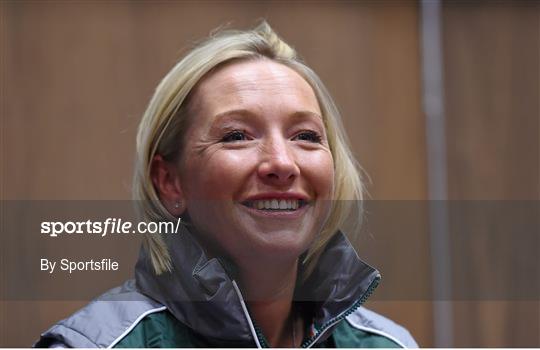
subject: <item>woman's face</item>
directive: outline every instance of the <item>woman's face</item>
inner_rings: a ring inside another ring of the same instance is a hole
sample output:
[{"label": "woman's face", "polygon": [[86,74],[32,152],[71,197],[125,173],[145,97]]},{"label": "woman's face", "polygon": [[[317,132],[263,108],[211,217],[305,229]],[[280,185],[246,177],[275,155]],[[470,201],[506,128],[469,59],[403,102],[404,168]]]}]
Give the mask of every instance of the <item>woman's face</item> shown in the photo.
[{"label": "woman's face", "polygon": [[180,181],[188,213],[205,246],[215,253],[225,254],[238,263],[251,263],[265,259],[288,258],[295,259],[307,249],[319,232],[328,215],[333,192],[334,166],[318,102],[310,85],[298,74],[286,66],[267,60],[237,62],[223,66],[200,82],[191,99],[192,124],[188,130],[180,168]]}]

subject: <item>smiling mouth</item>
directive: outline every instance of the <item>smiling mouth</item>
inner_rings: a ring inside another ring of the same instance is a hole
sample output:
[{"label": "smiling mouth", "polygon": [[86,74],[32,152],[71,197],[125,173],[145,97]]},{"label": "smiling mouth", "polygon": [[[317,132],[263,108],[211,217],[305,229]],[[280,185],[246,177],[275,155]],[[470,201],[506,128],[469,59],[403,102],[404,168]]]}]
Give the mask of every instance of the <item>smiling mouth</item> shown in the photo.
[{"label": "smiling mouth", "polygon": [[247,207],[263,211],[281,212],[286,211],[295,211],[303,207],[309,203],[305,200],[291,199],[265,199],[263,200],[251,200],[242,202],[241,204]]}]

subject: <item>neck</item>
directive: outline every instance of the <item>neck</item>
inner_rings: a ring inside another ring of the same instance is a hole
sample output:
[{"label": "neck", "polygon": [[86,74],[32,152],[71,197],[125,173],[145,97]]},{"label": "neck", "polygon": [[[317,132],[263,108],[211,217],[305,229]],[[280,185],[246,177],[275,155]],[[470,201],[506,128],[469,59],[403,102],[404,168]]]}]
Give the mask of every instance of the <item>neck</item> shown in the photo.
[{"label": "neck", "polygon": [[[294,347],[299,346],[303,333],[301,322],[293,313],[293,298],[297,275],[297,269],[298,259],[287,263],[276,264],[275,261],[268,264],[251,265],[247,268],[240,268],[240,280],[251,315],[263,332],[272,347]],[[295,337],[296,344],[292,343]]]}]

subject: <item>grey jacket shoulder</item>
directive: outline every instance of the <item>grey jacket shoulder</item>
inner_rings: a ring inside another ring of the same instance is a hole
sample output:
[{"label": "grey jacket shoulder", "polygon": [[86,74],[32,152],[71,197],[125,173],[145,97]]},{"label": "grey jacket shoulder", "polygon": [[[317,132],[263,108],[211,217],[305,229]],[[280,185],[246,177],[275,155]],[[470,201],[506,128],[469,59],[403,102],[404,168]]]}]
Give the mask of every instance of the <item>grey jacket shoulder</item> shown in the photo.
[{"label": "grey jacket shoulder", "polygon": [[136,291],[134,280],[129,280],[121,286],[108,291],[69,317],[61,321],[42,334],[40,340],[34,344],[34,347],[74,347],[79,348],[112,347],[136,325],[143,318],[150,313],[162,311],[166,307]]},{"label": "grey jacket shoulder", "polygon": [[407,329],[387,318],[379,314],[364,307],[360,307],[350,315],[346,317],[347,322],[353,327],[360,330],[386,337],[394,342],[404,348],[418,348],[418,345]]}]

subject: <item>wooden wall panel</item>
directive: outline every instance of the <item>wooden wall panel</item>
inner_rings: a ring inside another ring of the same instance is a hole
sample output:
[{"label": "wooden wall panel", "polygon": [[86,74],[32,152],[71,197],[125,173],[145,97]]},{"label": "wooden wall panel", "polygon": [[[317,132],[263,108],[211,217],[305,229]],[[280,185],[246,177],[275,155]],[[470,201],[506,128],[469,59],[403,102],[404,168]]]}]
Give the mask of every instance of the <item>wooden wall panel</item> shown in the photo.
[{"label": "wooden wall panel", "polygon": [[527,200],[540,198],[539,139],[539,3],[534,1],[468,2],[450,2],[445,2],[443,35],[445,71],[446,106],[449,173],[449,193],[451,199],[468,199],[497,200],[522,199]]},{"label": "wooden wall panel", "polygon": [[[495,201],[528,200],[529,209],[540,197],[539,91],[540,71],[540,43],[539,1],[460,2],[446,1],[443,8],[443,34],[445,74],[449,196],[453,200],[482,200]],[[509,223],[506,234],[495,233],[501,229],[493,224],[500,219],[475,217],[471,223],[476,226],[471,236],[457,243],[454,236],[453,258],[456,262],[455,284],[470,282],[476,283],[479,294],[486,297],[461,300],[455,303],[455,347],[540,347],[540,305],[538,298],[522,297],[517,286],[529,283],[525,288],[538,288],[538,237],[540,230],[538,224],[529,227],[527,233],[518,229],[518,222]],[[493,297],[484,288],[491,282],[507,285],[509,290],[516,288],[507,298]]]}]

